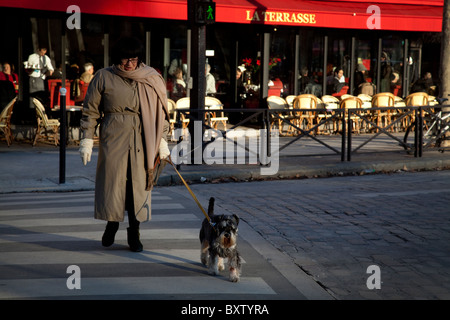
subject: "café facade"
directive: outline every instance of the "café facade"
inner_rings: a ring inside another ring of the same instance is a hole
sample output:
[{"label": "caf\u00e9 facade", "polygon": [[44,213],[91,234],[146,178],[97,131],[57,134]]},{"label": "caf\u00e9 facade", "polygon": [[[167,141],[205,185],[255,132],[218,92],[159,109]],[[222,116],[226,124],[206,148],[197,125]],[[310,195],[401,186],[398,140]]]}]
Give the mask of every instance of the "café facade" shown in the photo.
[{"label": "caf\u00e9 facade", "polygon": [[[303,92],[301,80],[304,71],[315,82],[318,96],[328,93],[328,80],[336,69],[342,68],[351,94],[358,90],[355,75],[357,71],[364,70],[368,80],[375,84],[376,91],[397,89],[396,94],[405,98],[414,82],[427,72],[432,74],[434,82],[438,85],[440,48],[444,0],[377,0],[373,2],[350,0],[323,1],[319,0],[215,0],[215,23],[206,25],[206,59],[216,80],[218,95],[222,94],[227,105],[232,106],[237,103],[235,74],[238,66],[245,66],[244,81],[256,87],[261,99],[271,95],[296,95]],[[0,0],[2,48],[0,60],[14,63],[23,89],[19,93],[19,100],[26,101],[27,76],[23,69],[23,63],[41,44],[48,48],[48,54],[56,67],[64,62],[66,69],[75,64],[81,67],[87,62],[92,62],[96,70],[109,65],[111,48],[115,40],[124,35],[135,35],[145,43],[146,52],[144,61],[159,70],[170,83],[171,66],[181,65],[188,80],[193,57],[191,24],[188,18],[188,0],[51,0],[43,1],[21,0]],[[382,59],[388,61],[398,78],[395,86],[383,90]],[[64,51],[60,43],[66,43]]]}]

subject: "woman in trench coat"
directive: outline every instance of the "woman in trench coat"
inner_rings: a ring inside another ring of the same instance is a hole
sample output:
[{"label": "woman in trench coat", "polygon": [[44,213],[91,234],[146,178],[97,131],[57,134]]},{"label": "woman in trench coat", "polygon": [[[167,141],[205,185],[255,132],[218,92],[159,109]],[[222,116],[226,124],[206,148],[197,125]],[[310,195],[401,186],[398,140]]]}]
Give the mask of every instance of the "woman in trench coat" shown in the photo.
[{"label": "woman in trench coat", "polygon": [[120,222],[124,221],[125,210],[128,214],[129,226],[127,230],[127,240],[131,251],[139,252],[144,248],[140,241],[139,228],[140,222],[151,220],[151,192],[155,160],[159,154],[162,160],[170,154],[166,139],[169,127],[166,88],[164,80],[157,71],[141,62],[143,45],[135,38],[121,38],[112,51],[113,65],[97,71],[88,88],[84,102],[81,123],[83,138],[80,142],[80,154],[85,166],[91,158],[94,132],[98,122],[100,126],[100,137],[95,189],[95,218],[108,221],[102,239],[102,245],[107,247],[112,245]]}]

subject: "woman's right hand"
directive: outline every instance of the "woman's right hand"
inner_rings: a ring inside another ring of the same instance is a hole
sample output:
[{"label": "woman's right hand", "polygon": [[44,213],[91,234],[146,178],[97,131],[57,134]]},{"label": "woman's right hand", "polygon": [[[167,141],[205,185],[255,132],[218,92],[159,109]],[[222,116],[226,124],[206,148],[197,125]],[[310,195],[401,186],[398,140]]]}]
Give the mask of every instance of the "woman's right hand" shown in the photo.
[{"label": "woman's right hand", "polygon": [[84,165],[87,165],[88,162],[90,162],[92,153],[93,145],[93,139],[85,138],[80,141],[80,147],[79,149],[80,155]]}]

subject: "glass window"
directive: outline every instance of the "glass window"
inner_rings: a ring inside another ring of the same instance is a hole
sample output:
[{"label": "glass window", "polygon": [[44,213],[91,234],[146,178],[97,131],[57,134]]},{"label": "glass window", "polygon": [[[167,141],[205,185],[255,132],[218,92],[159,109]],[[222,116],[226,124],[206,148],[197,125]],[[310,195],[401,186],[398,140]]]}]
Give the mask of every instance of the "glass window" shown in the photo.
[{"label": "glass window", "polygon": [[351,43],[349,37],[343,39],[337,36],[331,35],[328,39],[327,66],[327,84],[326,93],[331,94],[339,92],[344,86],[348,86],[351,67],[350,65],[351,61],[350,53]]},{"label": "glass window", "polygon": [[293,64],[295,53],[295,34],[288,29],[273,28],[275,29],[271,34],[271,40],[269,62],[269,88],[268,96],[274,95],[279,96],[283,96],[294,91],[292,86],[294,73],[293,70],[294,64]]},{"label": "glass window", "polygon": [[323,57],[324,40],[323,36],[316,33],[311,30],[302,30],[300,33],[299,60],[299,65],[298,94],[313,94],[320,98],[323,94],[322,90],[323,84]]},{"label": "glass window", "polygon": [[403,70],[403,41],[399,38],[395,36],[389,36],[382,39],[382,48],[380,64],[380,74],[376,76],[379,80],[379,85],[377,82],[378,92],[392,92],[398,96],[401,89]]}]

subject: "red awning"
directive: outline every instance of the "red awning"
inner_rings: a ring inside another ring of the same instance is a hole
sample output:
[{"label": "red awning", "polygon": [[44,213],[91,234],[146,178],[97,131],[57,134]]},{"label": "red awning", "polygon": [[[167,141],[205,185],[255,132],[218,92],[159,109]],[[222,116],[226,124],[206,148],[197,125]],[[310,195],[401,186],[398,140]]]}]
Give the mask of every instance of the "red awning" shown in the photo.
[{"label": "red awning", "polygon": [[[362,29],[378,27],[383,30],[424,31],[440,32],[442,28],[443,1],[426,0],[422,1],[415,0],[403,1],[401,5],[395,1],[379,0],[375,2],[369,2],[357,0],[325,1],[285,0],[281,1],[267,0],[216,0],[217,13],[216,20],[221,22],[258,23],[273,25],[311,26],[316,27]],[[406,1],[415,4],[405,4]],[[378,8],[368,8],[374,5]]]},{"label": "red awning", "polygon": [[[334,1],[306,0],[216,0],[216,21],[230,23],[279,25],[355,29],[371,29],[378,28],[384,30],[441,32],[442,27],[443,0],[377,0],[373,3],[362,0],[338,0]],[[70,5],[77,5],[82,13],[167,19],[182,20],[187,20],[187,0],[49,0],[45,1],[27,0],[2,0],[0,6],[65,12]]]}]

